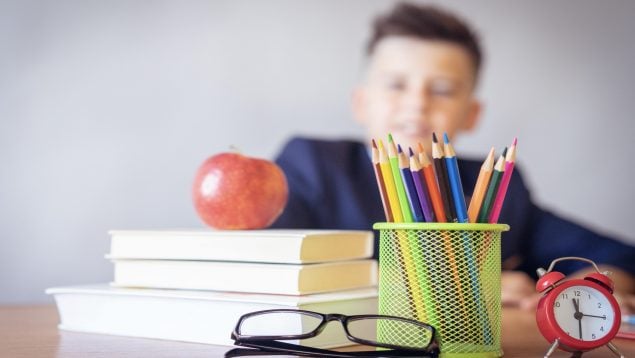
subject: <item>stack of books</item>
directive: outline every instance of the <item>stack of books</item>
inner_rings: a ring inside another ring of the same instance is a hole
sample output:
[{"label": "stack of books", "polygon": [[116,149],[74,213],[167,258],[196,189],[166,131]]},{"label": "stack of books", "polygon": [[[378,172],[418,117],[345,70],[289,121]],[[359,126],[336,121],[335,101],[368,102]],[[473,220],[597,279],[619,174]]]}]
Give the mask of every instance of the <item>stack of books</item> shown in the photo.
[{"label": "stack of books", "polygon": [[[377,312],[377,262],[372,259],[373,235],[367,231],[295,230],[261,230],[239,231],[182,230],[178,231],[111,231],[111,248],[107,257],[114,263],[114,281],[108,284],[51,288],[46,291],[55,297],[61,319],[60,328],[67,330],[226,345],[233,345],[230,335],[240,316],[246,313],[260,310],[280,308],[306,309],[324,313],[359,314],[373,314]],[[334,347],[350,344],[340,328],[330,324],[323,333],[305,342],[294,342],[319,347]]]}]

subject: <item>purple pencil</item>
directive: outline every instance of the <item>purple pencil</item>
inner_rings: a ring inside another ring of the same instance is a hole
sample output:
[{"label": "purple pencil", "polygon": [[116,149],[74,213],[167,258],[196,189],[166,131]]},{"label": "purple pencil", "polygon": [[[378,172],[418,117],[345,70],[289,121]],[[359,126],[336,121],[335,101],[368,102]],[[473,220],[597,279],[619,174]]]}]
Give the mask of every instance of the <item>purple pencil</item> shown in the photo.
[{"label": "purple pencil", "polygon": [[412,148],[409,148],[410,162],[410,167],[414,183],[416,188],[417,194],[423,213],[426,222],[434,222],[434,217],[433,208],[430,199],[427,186],[426,186],[424,174],[420,163],[413,151]]}]

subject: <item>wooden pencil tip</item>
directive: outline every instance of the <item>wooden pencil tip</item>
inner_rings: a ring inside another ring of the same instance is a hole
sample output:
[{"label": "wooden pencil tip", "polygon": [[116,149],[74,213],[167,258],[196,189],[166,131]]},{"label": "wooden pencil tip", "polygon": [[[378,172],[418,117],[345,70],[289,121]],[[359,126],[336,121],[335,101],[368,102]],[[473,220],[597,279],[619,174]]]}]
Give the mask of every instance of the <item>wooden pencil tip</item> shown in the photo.
[{"label": "wooden pencil tip", "polygon": [[437,137],[435,132],[433,132],[432,135],[433,141],[434,143],[438,143]]},{"label": "wooden pencil tip", "polygon": [[513,141],[513,144],[512,145],[516,146],[517,144],[517,137],[515,137]]},{"label": "wooden pencil tip", "polygon": [[371,139],[372,146],[373,148],[377,148],[377,147],[376,143],[374,139]]},{"label": "wooden pencil tip", "polygon": [[400,144],[397,145],[398,149],[398,152],[401,153],[403,152]]},{"label": "wooden pencil tip", "polygon": [[509,148],[505,147],[502,153],[502,156],[505,157],[506,157],[507,151],[508,149]]},{"label": "wooden pencil tip", "polygon": [[383,142],[380,138],[378,141],[378,148],[383,151],[384,147]]},{"label": "wooden pencil tip", "polygon": [[424,152],[425,151],[424,148],[423,144],[420,142],[418,142],[418,149],[420,152]]},{"label": "wooden pencil tip", "polygon": [[414,156],[414,153],[411,147],[409,147],[409,153],[410,157]]},{"label": "wooden pencil tip", "polygon": [[444,143],[449,144],[449,139],[447,135],[448,134],[444,132],[443,136],[444,140]]},{"label": "wooden pencil tip", "polygon": [[391,142],[393,142],[393,138],[391,134],[389,132],[388,137],[389,142],[393,143]]}]

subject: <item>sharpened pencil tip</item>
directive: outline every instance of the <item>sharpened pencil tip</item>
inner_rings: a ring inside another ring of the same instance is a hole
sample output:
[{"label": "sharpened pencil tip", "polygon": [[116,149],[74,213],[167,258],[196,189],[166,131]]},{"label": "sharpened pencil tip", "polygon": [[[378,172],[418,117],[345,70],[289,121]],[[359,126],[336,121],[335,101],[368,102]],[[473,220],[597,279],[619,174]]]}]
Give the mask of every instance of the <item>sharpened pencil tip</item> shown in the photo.
[{"label": "sharpened pencil tip", "polygon": [[444,132],[443,136],[444,140],[444,143],[448,144],[449,143],[449,139],[446,132],[445,134]]},{"label": "sharpened pencil tip", "polygon": [[420,142],[418,142],[418,149],[420,152],[424,152],[425,151],[424,148],[423,144]]},{"label": "sharpened pencil tip", "polygon": [[506,157],[507,151],[508,149],[509,148],[505,147],[502,153],[502,156],[505,157]]},{"label": "sharpened pencil tip", "polygon": [[517,137],[515,137],[513,141],[513,145],[516,146],[517,144]]},{"label": "sharpened pencil tip", "polygon": [[401,153],[403,152],[400,144],[397,145],[398,149],[398,152]]},{"label": "sharpened pencil tip", "polygon": [[383,141],[380,138],[378,141],[378,148],[383,151],[384,149]]},{"label": "sharpened pencil tip", "polygon": [[389,142],[393,142],[393,138],[391,134],[389,132],[388,137]]},{"label": "sharpened pencil tip", "polygon": [[374,139],[371,139],[372,145],[373,148],[377,148],[377,147],[376,143]]},{"label": "sharpened pencil tip", "polygon": [[436,133],[434,132],[432,133],[433,141],[434,143],[438,143],[437,136],[436,138]]},{"label": "sharpened pencil tip", "polygon": [[409,153],[410,157],[414,156],[414,153],[411,147],[409,147]]}]

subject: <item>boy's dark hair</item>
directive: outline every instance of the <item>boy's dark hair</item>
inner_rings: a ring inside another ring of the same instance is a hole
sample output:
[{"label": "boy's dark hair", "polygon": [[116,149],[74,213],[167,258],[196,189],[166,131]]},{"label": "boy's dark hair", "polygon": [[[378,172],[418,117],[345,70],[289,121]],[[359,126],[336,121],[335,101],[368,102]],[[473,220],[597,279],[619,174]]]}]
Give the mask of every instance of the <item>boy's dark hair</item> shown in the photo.
[{"label": "boy's dark hair", "polygon": [[390,12],[375,19],[372,28],[372,35],[367,45],[367,54],[371,56],[380,40],[390,36],[405,36],[428,40],[437,40],[449,42],[460,46],[468,52],[473,61],[475,74],[477,78],[482,62],[482,55],[477,35],[463,20],[448,12],[432,6],[406,3],[398,3]]}]

